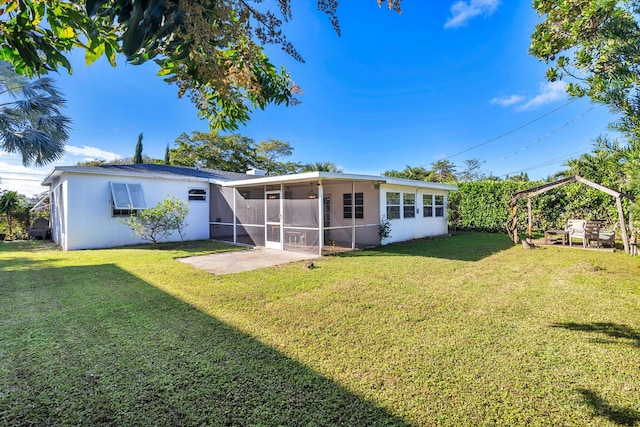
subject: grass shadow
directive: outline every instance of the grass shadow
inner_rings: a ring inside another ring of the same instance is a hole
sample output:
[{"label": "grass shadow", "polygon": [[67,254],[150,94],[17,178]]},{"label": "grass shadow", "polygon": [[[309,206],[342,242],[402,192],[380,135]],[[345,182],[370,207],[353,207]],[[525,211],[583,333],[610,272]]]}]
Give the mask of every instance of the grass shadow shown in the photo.
[{"label": "grass shadow", "polygon": [[640,424],[640,412],[632,408],[627,408],[614,405],[611,404],[606,401],[595,392],[587,389],[578,389],[577,391],[582,395],[585,402],[587,404],[591,407],[595,415],[605,418],[615,424],[622,426],[628,426],[632,427]]},{"label": "grass shadow", "polygon": [[3,374],[0,378],[0,422],[11,426],[67,424],[102,425],[310,425],[343,426],[407,425],[404,421],[322,375],[234,328],[154,287],[113,264],[65,267],[34,266],[9,278],[0,279],[0,340],[2,344]]},{"label": "grass shadow", "polygon": [[466,261],[477,261],[513,247],[513,243],[506,234],[475,233],[461,233],[454,235],[420,239],[387,245],[360,252],[346,253],[345,256],[414,256]]},{"label": "grass shadow", "polygon": [[[621,339],[630,341],[630,345],[640,348],[640,330],[635,329],[627,325],[605,322],[583,323],[568,322],[566,323],[554,323],[551,327],[558,328],[562,328],[574,331],[588,332],[601,334],[613,339],[611,340],[605,341],[605,343],[614,343]],[[603,342],[602,340],[597,342]]]}]

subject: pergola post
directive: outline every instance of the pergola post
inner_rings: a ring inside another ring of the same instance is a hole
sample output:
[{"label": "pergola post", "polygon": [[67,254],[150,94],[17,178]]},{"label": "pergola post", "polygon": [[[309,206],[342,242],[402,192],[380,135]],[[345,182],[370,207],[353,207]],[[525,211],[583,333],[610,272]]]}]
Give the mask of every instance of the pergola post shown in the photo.
[{"label": "pergola post", "polygon": [[527,199],[528,219],[528,234],[530,239],[532,239],[532,204],[531,199],[529,196]]},{"label": "pergola post", "polygon": [[620,224],[624,247],[626,253],[630,253],[629,239],[626,228],[623,209],[621,198],[620,196],[616,196],[616,201]]}]

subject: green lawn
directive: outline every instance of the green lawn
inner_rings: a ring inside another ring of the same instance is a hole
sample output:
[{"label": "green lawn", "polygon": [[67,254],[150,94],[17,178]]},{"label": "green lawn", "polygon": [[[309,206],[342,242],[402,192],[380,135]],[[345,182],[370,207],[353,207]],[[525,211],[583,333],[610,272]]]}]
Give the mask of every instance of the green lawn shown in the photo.
[{"label": "green lawn", "polygon": [[398,245],[315,260],[316,269],[302,269],[302,263],[225,276],[215,276],[175,261],[176,257],[229,249],[208,241],[160,248],[144,247],[64,253],[38,243],[2,243],[0,247],[0,425],[89,425],[112,424],[159,425],[353,425],[554,425],[640,426],[640,260],[624,254],[552,247],[526,251],[503,235],[470,234]]}]

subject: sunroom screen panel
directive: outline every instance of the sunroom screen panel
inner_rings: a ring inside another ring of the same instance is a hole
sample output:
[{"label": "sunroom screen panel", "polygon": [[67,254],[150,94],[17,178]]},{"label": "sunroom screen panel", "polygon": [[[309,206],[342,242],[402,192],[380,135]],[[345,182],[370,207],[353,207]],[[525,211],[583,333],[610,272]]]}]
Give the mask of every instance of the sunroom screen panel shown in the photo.
[{"label": "sunroom screen panel", "polygon": [[319,228],[319,199],[284,199],[284,219],[285,227],[300,227]]}]

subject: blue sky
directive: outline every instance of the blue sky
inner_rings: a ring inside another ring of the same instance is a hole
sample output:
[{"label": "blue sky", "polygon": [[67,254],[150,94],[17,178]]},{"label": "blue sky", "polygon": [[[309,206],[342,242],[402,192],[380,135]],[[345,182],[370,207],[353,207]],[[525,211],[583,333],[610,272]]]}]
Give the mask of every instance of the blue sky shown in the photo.
[{"label": "blue sky", "polygon": [[[402,170],[407,165],[428,167],[435,161],[446,158],[460,167],[465,159],[478,158],[484,171],[502,177],[526,171],[532,179],[544,178],[563,168],[563,162],[590,150],[597,135],[608,133],[607,124],[615,120],[603,106],[597,106],[584,99],[569,102],[562,84],[548,84],[544,77],[547,66],[527,54],[532,30],[539,19],[528,1],[471,0],[431,2],[404,0],[402,15],[378,7],[375,0],[342,1],[338,10],[342,33],[339,38],[324,15],[313,8],[315,2],[293,2],[293,20],[284,26],[285,32],[306,61],[298,63],[276,47],[266,48],[273,64],[284,65],[304,92],[301,104],[293,107],[273,106],[253,114],[250,122],[237,132],[258,141],[272,138],[288,142],[295,148],[290,160],[303,162],[332,161],[349,173],[379,174],[387,170]],[[72,55],[73,75],[52,75],[68,101],[66,113],[74,122],[65,157],[55,165],[72,165],[83,160],[132,156],[139,132],[144,134],[144,154],[162,159],[166,145],[172,145],[181,132],[208,131],[208,123],[198,119],[196,110],[188,99],[177,99],[177,90],[157,77],[155,64],[134,67],[120,60],[115,70],[103,59],[89,67],[84,65],[82,51]],[[18,157],[0,152],[0,187],[32,194],[42,190],[38,182],[53,167],[23,168]]]}]

